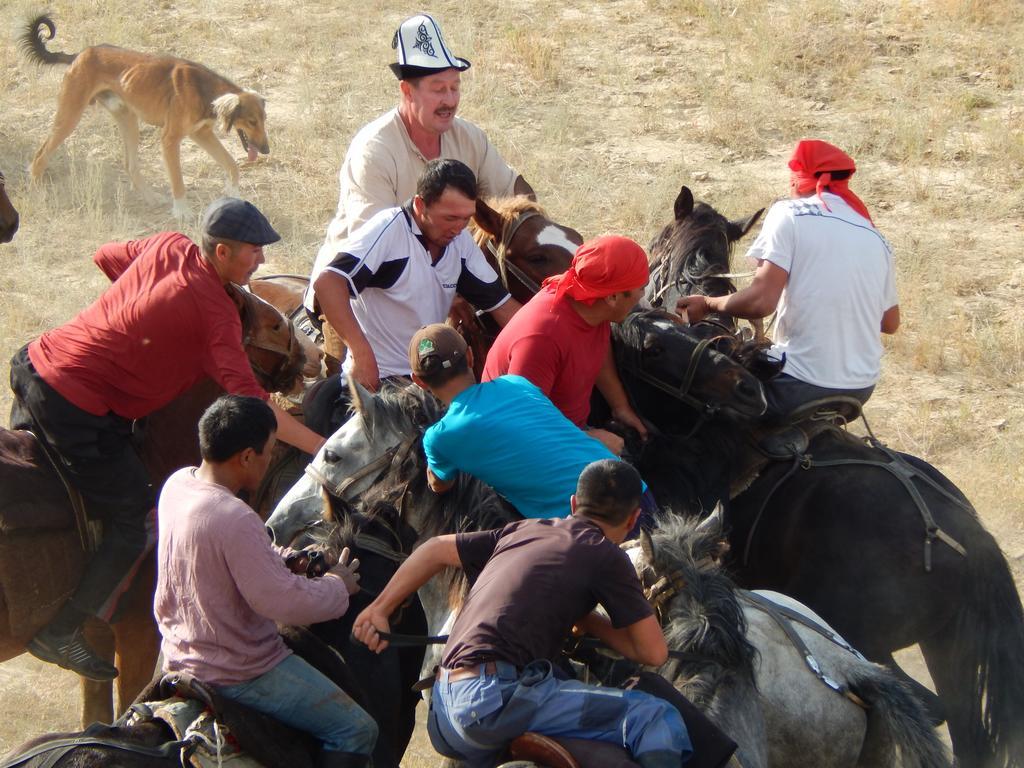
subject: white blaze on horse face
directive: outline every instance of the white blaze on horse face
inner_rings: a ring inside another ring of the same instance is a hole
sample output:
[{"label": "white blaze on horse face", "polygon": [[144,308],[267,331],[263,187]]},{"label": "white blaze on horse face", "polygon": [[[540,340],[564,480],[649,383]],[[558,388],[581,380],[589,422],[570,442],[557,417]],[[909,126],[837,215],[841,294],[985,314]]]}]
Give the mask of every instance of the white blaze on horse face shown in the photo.
[{"label": "white blaze on horse face", "polygon": [[570,255],[574,254],[579,246],[570,239],[562,228],[554,224],[549,224],[543,228],[537,236],[537,244],[543,246],[554,246],[559,247],[567,251]]}]

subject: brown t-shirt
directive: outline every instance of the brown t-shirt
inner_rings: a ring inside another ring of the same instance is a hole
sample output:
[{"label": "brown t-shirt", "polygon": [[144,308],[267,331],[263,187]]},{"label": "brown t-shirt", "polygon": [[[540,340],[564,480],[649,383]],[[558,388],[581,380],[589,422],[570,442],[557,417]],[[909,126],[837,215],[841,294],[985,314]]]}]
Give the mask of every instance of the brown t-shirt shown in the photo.
[{"label": "brown t-shirt", "polygon": [[574,517],[563,519],[537,519],[518,521],[498,530],[459,534],[456,541],[459,557],[473,587],[452,629],[443,657],[443,666],[450,669],[491,661],[507,661],[521,668],[533,660],[557,658],[574,624],[600,604],[607,612],[614,627],[622,628],[652,615],[652,609],[644,597],[634,569],[626,554],[605,536],[598,526],[583,518]]}]

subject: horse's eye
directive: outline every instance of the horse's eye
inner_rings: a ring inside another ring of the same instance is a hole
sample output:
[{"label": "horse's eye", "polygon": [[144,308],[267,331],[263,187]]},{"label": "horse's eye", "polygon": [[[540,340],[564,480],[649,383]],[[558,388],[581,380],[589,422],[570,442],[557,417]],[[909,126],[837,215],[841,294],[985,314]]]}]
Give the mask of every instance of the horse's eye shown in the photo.
[{"label": "horse's eye", "polygon": [[644,335],[643,344],[643,348],[646,353],[657,354],[660,352],[660,346],[658,343],[658,338],[656,333],[648,333]]},{"label": "horse's eye", "polygon": [[324,460],[329,463],[337,463],[340,459],[339,455],[332,450],[329,449],[324,452]]},{"label": "horse's eye", "polygon": [[531,254],[526,257],[526,261],[531,264],[542,264],[548,261],[547,257],[543,254]]}]

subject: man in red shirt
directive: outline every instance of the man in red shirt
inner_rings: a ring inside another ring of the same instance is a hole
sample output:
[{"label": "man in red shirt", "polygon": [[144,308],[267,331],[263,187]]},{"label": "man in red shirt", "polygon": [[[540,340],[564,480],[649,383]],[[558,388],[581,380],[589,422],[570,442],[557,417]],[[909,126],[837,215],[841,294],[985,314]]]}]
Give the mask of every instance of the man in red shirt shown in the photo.
[{"label": "man in red shirt", "polygon": [[[33,429],[54,451],[90,509],[104,520],[104,537],[71,598],[26,647],[33,655],[98,681],[116,677],[117,669],[96,655],[82,638],[81,625],[90,614],[108,620],[153,541],[154,488],[132,442],[132,422],[161,408],[207,376],[229,393],[269,399],[253,375],[243,348],[241,322],[235,304],[223,287],[228,283],[245,284],[263,261],[262,247],[281,238],[251,202],[224,197],[207,208],[202,221],[202,249],[181,233],[162,233],[143,240],[108,244],[99,249],[93,259],[114,282],[96,301],[68,323],[46,333],[17,352],[11,362],[11,385],[16,397],[11,426]],[[313,454],[323,440],[271,402],[281,439]]]},{"label": "man in red shirt", "polygon": [[629,238],[607,234],[579,246],[568,271],[545,281],[540,292],[517,313],[500,332],[488,355],[482,377],[485,382],[507,374],[519,375],[529,380],[544,392],[569,420],[602,442],[615,454],[622,453],[622,439],[608,431],[587,428],[592,390],[596,386],[608,403],[614,418],[645,436],[648,431],[631,406],[619,378],[612,355],[610,340],[610,323],[622,321],[637,304],[649,279],[648,260],[643,248]]}]

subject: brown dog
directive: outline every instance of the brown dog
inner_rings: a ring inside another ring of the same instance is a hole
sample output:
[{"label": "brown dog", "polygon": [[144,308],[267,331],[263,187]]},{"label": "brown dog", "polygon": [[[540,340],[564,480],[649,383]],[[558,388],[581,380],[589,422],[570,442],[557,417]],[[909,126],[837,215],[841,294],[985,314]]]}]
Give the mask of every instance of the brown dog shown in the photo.
[{"label": "brown dog", "polygon": [[51,18],[42,14],[28,23],[20,43],[30,59],[41,64],[71,64],[62,82],[52,133],[35,154],[29,170],[34,180],[40,178],[52,154],[73,131],[89,103],[98,102],[114,116],[125,144],[125,163],[134,188],[147,195],[138,167],[139,119],[162,128],[161,144],[164,161],[171,183],[173,202],[172,213],[181,218],[188,214],[180,163],[180,143],[188,135],[227,172],[226,194],[238,195],[238,165],[213,133],[214,124],[224,133],[235,127],[251,162],[258,152],[265,154],[270,151],[265,126],[264,98],[240,88],[204,66],[180,58],[154,56],[107,45],[89,47],[77,54],[50,52],[44,42],[53,39],[56,29]]}]

